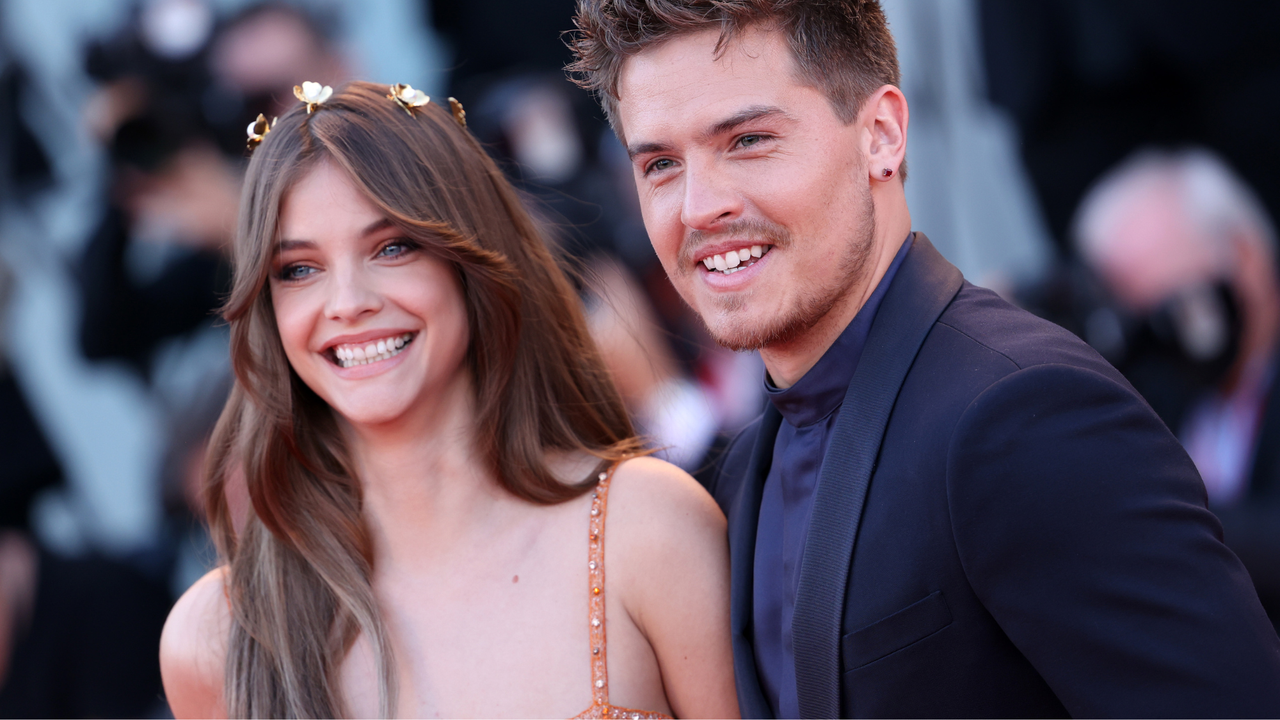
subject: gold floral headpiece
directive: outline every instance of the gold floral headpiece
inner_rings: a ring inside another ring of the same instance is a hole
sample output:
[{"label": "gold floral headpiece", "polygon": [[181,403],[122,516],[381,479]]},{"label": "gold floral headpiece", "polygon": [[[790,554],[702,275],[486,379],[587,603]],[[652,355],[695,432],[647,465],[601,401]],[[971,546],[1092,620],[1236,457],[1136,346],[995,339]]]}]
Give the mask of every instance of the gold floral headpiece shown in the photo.
[{"label": "gold floral headpiece", "polygon": [[[393,100],[412,117],[415,109],[426,106],[430,101],[430,97],[420,90],[415,89],[408,84],[398,83],[390,86],[387,98]],[[461,127],[466,128],[466,114],[461,102],[450,96],[448,100],[452,116]]]},{"label": "gold floral headpiece", "polygon": [[277,118],[268,123],[264,115],[260,113],[254,122],[250,123],[247,129],[248,138],[247,145],[247,149],[250,155],[272,129]]},{"label": "gold floral headpiece", "polygon": [[466,113],[461,102],[453,97],[449,97],[448,99],[453,117],[461,127],[466,128],[467,124],[466,119]]},{"label": "gold floral headpiece", "polygon": [[321,104],[325,102],[333,93],[332,87],[326,85],[322,86],[320,83],[307,81],[299,85],[294,85],[294,91],[295,97],[306,104],[307,112],[309,115]]},{"label": "gold floral headpiece", "polygon": [[430,101],[430,97],[420,90],[415,89],[408,84],[398,83],[390,86],[387,97],[394,101],[413,118],[415,109],[427,105]]},{"label": "gold floral headpiece", "polygon": [[[390,86],[387,98],[393,100],[413,118],[415,109],[426,106],[432,99],[422,91],[407,84],[398,83]],[[294,96],[306,104],[308,114],[313,113],[317,107],[329,99],[333,92],[332,87],[308,81],[294,87]],[[258,119],[249,129],[250,150],[258,144],[270,129],[267,125],[264,117],[260,115]],[[460,101],[453,97],[448,98],[451,113],[456,122],[463,128],[467,126],[465,109]]]}]

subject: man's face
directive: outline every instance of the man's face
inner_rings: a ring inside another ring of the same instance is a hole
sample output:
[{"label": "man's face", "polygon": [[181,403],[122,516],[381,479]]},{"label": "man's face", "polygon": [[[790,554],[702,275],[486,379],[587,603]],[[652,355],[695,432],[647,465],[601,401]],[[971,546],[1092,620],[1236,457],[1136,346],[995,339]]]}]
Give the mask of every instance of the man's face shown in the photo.
[{"label": "man's face", "polygon": [[630,153],[646,228],[657,254],[674,286],[705,322],[713,337],[728,348],[741,349],[781,346],[800,337],[838,306],[852,302],[861,278],[869,272],[874,225],[861,122],[842,123],[821,90],[800,83],[785,37],[777,31],[747,31],[715,57],[718,32],[709,31],[678,37],[627,59],[619,81],[618,119]]}]

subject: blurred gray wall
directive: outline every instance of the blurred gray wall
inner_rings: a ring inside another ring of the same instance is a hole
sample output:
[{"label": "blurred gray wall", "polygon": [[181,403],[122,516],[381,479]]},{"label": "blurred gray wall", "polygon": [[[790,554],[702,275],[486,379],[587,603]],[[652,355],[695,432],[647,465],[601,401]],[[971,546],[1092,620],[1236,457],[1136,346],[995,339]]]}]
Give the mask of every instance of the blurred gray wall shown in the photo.
[{"label": "blurred gray wall", "polygon": [[1018,153],[1016,129],[1004,113],[987,101],[975,0],[881,0],[899,51],[903,90],[910,108],[906,194],[915,229],[925,232],[944,256],[957,265],[970,281],[1006,293],[1015,285],[1039,279],[1052,260],[1049,236]]}]

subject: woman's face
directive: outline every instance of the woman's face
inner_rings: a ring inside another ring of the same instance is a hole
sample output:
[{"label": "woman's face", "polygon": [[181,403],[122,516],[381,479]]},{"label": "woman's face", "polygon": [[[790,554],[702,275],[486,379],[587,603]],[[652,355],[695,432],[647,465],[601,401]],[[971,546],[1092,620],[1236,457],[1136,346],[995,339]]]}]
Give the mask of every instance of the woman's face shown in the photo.
[{"label": "woman's face", "polygon": [[467,311],[454,269],[407,238],[358,190],[344,170],[324,161],[305,174],[283,197],[280,214],[280,233],[269,287],[285,355],[301,379],[352,425],[373,426],[416,420],[430,423],[441,402],[458,399],[460,391],[470,391],[464,360],[469,340]]}]

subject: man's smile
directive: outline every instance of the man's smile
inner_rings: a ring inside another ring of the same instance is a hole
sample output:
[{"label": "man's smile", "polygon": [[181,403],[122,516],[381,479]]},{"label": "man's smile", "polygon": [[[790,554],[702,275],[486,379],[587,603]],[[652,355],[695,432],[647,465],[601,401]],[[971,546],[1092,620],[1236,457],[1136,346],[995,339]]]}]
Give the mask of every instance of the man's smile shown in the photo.
[{"label": "man's smile", "polygon": [[700,260],[708,272],[716,272],[727,275],[750,266],[772,249],[772,245],[755,244],[737,249],[709,255]]}]

